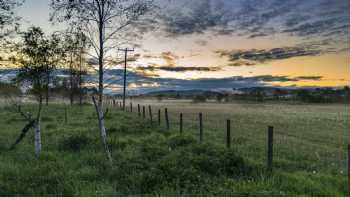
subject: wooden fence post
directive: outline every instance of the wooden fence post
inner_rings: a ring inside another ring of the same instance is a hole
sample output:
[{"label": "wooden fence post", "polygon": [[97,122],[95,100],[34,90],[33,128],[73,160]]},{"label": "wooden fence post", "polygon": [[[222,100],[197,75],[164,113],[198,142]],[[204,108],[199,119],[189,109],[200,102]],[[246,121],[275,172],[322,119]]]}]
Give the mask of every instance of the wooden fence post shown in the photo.
[{"label": "wooden fence post", "polygon": [[227,120],[227,125],[226,140],[226,144],[227,148],[230,148],[231,146],[231,121],[229,120]]},{"label": "wooden fence post", "polygon": [[67,109],[67,105],[65,103],[65,124],[67,124],[68,120],[68,114]]},{"label": "wooden fence post", "polygon": [[115,103],[115,99],[113,99],[113,107],[115,107],[116,101]]},{"label": "wooden fence post", "polygon": [[151,105],[148,106],[149,110],[149,115],[151,123],[151,125],[153,121],[152,110]]},{"label": "wooden fence post", "polygon": [[201,142],[203,142],[203,117],[202,113],[199,113],[199,133],[200,137],[199,135],[200,141]]},{"label": "wooden fence post", "polygon": [[160,127],[161,123],[161,109],[158,109],[158,124]]},{"label": "wooden fence post", "polygon": [[272,172],[273,164],[273,139],[274,127],[270,126],[268,128],[268,139],[267,160],[267,168],[269,172]]},{"label": "wooden fence post", "polygon": [[184,114],[180,113],[180,123],[179,128],[180,126],[179,130],[180,128],[180,135],[184,134],[183,133],[183,115]]},{"label": "wooden fence post", "polygon": [[133,112],[133,105],[131,101],[130,106],[130,112]]},{"label": "wooden fence post", "polygon": [[147,118],[146,117],[146,113],[145,106],[143,106],[142,111],[143,109],[142,113],[143,115],[143,119]]},{"label": "wooden fence post", "polygon": [[140,118],[141,114],[140,103],[139,105],[138,103],[138,115]]},{"label": "wooden fence post", "polygon": [[348,186],[348,192],[347,190],[348,194],[348,197],[350,197],[350,146],[349,144],[347,148],[348,150],[348,156],[347,169],[348,173],[347,171],[348,177],[348,183],[347,188]]},{"label": "wooden fence post", "polygon": [[169,131],[170,128],[169,121],[168,110],[169,109],[165,108],[165,115],[166,127]]}]

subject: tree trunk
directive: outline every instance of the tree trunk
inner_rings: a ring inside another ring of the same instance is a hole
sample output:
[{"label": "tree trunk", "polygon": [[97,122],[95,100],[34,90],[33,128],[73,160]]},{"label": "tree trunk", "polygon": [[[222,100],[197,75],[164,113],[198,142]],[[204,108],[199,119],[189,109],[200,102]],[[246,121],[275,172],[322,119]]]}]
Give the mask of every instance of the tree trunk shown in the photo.
[{"label": "tree trunk", "polygon": [[112,159],[111,151],[109,149],[107,139],[107,133],[105,127],[104,120],[104,116],[103,111],[101,107],[96,101],[94,97],[92,97],[96,111],[97,115],[99,128],[101,137],[101,140],[108,158],[110,162],[114,161]]},{"label": "tree trunk", "polygon": [[99,77],[98,96],[98,100],[96,103],[96,98],[92,97],[95,107],[98,118],[98,121],[101,138],[102,142],[108,158],[111,163],[112,163],[112,157],[107,142],[107,135],[104,123],[103,104],[104,79],[104,69],[103,71],[104,63],[104,22],[105,8],[104,1],[101,1],[102,5],[98,6],[99,12],[98,28],[99,38],[99,52],[98,56],[99,62]]},{"label": "tree trunk", "polygon": [[69,65],[70,69],[70,104],[73,105],[74,101],[74,91],[73,93],[74,89],[73,76],[73,52],[71,52],[70,61],[70,67]]},{"label": "tree trunk", "polygon": [[42,101],[42,95],[40,95],[39,98],[39,105],[36,119],[35,126],[34,142],[35,146],[35,153],[38,158],[40,156],[41,148],[41,130],[40,125],[41,119]]},{"label": "tree trunk", "polygon": [[41,133],[40,124],[40,120],[38,121],[36,121],[35,126],[35,133],[34,137],[35,145],[35,153],[38,158],[40,156],[41,148]]},{"label": "tree trunk", "polygon": [[82,99],[83,95],[82,88],[82,52],[83,54],[82,48],[80,52],[79,72],[79,104],[81,107],[82,103]]},{"label": "tree trunk", "polygon": [[24,138],[30,129],[31,127],[32,129],[35,125],[36,120],[35,122],[35,120],[30,120],[25,126],[22,130],[21,134],[20,135],[16,140],[11,146],[9,149],[9,150],[13,150],[17,147],[15,146],[18,145]]},{"label": "tree trunk", "polygon": [[[104,14],[104,5],[103,5],[99,7],[99,28],[98,26],[99,34],[99,55],[98,53],[99,61],[99,79],[98,98],[99,96],[98,100],[99,108],[100,106],[102,111],[102,108],[103,97],[104,83],[104,74],[103,70],[104,64],[104,25],[104,18],[103,20]],[[103,1],[102,4],[104,4]]]},{"label": "tree trunk", "polygon": [[45,94],[46,93],[45,97],[46,101],[46,106],[48,106],[49,100],[49,89],[50,79],[50,75],[49,66],[47,66],[46,75],[47,79],[45,80],[47,80],[46,84],[47,82],[46,86],[46,90]]}]

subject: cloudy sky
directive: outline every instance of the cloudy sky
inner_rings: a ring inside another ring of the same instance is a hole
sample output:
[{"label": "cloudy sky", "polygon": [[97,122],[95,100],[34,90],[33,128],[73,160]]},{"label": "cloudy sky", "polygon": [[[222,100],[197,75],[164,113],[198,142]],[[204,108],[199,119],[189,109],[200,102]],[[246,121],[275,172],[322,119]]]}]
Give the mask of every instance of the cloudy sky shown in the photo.
[{"label": "cloudy sky", "polygon": [[[181,0],[158,0],[159,9],[154,12],[155,14],[142,21],[137,27],[142,33],[142,39],[138,40],[138,46],[133,54],[136,61],[129,62],[129,72],[136,76],[142,77],[143,82],[134,81],[131,86],[141,85],[154,87],[162,86],[157,81],[167,82],[180,81],[206,85],[211,82],[210,87],[215,88],[216,83],[218,87],[228,83],[230,87],[237,83],[251,84],[251,86],[264,85],[289,86],[339,86],[350,85],[350,0],[344,0]],[[23,29],[31,25],[42,26],[48,33],[65,27],[61,25],[52,26],[48,21],[50,11],[49,0],[28,0],[18,11],[19,15],[23,17]]]}]

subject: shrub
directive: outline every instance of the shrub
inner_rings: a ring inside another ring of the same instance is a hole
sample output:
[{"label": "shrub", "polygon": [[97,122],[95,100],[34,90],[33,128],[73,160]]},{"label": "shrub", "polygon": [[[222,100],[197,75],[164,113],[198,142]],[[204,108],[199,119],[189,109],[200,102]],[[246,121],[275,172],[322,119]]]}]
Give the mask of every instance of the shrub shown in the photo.
[{"label": "shrub", "polygon": [[93,142],[93,140],[87,136],[83,134],[77,134],[79,135],[74,135],[64,138],[59,144],[59,150],[66,151],[71,151],[76,152],[80,151],[86,147]]},{"label": "shrub", "polygon": [[[223,178],[221,177],[232,178],[243,178],[250,174],[252,169],[248,163],[241,157],[237,155],[234,151],[207,144],[199,144],[194,139],[179,136],[173,137],[167,140],[157,135],[153,135],[142,140],[136,146],[130,146],[132,154],[123,154],[118,157],[118,166],[111,175],[111,179],[116,181],[119,188],[127,194],[131,191],[135,192],[135,195],[142,195],[156,193],[161,191],[166,188],[175,188],[181,193],[187,193],[191,196],[196,195],[201,191],[207,191],[215,184],[215,180]],[[128,152],[126,149],[122,152]]]},{"label": "shrub", "polygon": [[193,138],[180,136],[176,136],[171,138],[168,140],[168,146],[172,149],[174,149],[178,147],[181,147],[189,145],[195,143],[195,139]]},{"label": "shrub", "polygon": [[54,119],[53,118],[48,116],[45,116],[41,118],[42,121],[49,122],[54,121]]},{"label": "shrub", "polygon": [[46,129],[55,129],[58,127],[54,124],[48,124],[44,127],[46,127]]},{"label": "shrub", "polygon": [[207,99],[206,96],[202,95],[197,95],[193,97],[192,101],[195,103],[206,102]]}]

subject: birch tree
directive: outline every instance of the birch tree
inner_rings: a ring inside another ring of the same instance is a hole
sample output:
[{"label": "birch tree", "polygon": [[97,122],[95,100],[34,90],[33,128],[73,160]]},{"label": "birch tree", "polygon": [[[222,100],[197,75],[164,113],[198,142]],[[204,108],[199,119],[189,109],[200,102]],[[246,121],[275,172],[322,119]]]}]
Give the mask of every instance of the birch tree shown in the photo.
[{"label": "birch tree", "polygon": [[97,69],[98,75],[97,100],[94,96],[92,97],[94,104],[98,119],[98,124],[100,132],[102,143],[108,159],[112,162],[112,158],[107,141],[107,135],[105,127],[103,109],[104,76],[104,71],[109,53],[119,45],[123,40],[122,35],[130,28],[144,15],[152,8],[152,0],[71,0],[51,0],[51,6],[53,10],[51,21],[68,22],[72,25],[80,25],[87,36],[87,41],[90,43],[92,52],[90,55],[99,60]]},{"label": "birch tree", "polygon": [[[43,101],[44,97],[47,92],[47,87],[50,80],[50,75],[48,78],[48,72],[50,73],[48,64],[52,63],[52,59],[61,59],[57,57],[60,53],[59,39],[55,36],[51,37],[51,39],[47,38],[39,27],[33,27],[27,30],[29,31],[23,33],[23,43],[20,44],[18,51],[18,63],[20,64],[20,68],[16,78],[16,82],[22,86],[26,86],[27,89],[29,89],[31,94],[34,95],[37,101],[37,109],[35,115],[25,115],[20,109],[19,112],[29,121],[27,129],[24,129],[25,133],[29,130],[30,126],[33,126],[35,131],[34,138],[35,150],[35,154],[39,157],[41,150],[41,129],[40,125],[42,114]],[[16,143],[17,145],[20,140]]]},{"label": "birch tree", "polygon": [[63,33],[65,34],[64,39],[64,49],[66,54],[66,58],[65,62],[68,74],[69,74],[69,94],[70,104],[73,105],[75,96],[79,95],[79,104],[82,105],[83,89],[82,87],[83,83],[83,77],[86,73],[87,66],[88,65],[84,64],[86,50],[87,48],[86,37],[84,33],[79,28],[74,31],[70,31]]}]

